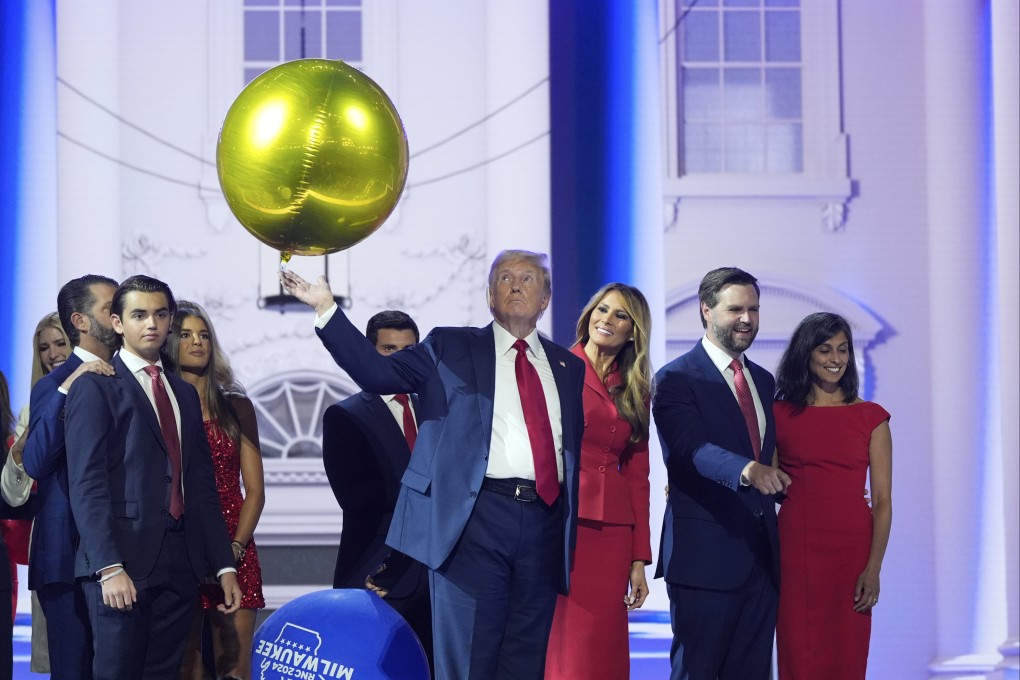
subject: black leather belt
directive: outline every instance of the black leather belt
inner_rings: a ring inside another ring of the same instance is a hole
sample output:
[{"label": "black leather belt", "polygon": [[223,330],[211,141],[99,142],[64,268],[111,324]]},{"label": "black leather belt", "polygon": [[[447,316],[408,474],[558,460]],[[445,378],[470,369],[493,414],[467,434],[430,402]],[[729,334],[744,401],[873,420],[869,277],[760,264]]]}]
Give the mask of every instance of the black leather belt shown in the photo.
[{"label": "black leather belt", "polygon": [[483,479],[482,489],[513,498],[513,499],[521,502],[532,503],[540,500],[536,488],[535,481],[516,478],[493,478],[487,477]]},{"label": "black leather belt", "polygon": [[175,519],[171,515],[167,514],[166,519],[166,528],[168,532],[180,532],[184,531],[184,517],[182,514],[180,518]]}]

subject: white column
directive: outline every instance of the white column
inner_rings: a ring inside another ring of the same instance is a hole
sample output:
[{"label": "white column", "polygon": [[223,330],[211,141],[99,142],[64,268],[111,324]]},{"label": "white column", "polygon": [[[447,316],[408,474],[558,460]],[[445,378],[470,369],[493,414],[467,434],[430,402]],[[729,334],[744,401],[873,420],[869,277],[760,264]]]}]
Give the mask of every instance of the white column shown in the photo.
[{"label": "white column", "polygon": [[936,657],[929,668],[932,678],[979,678],[990,672],[999,660],[996,649],[1005,637],[1002,483],[1000,455],[990,435],[991,421],[985,417],[994,404],[985,382],[991,362],[989,336],[981,332],[999,308],[990,292],[992,283],[986,266],[989,256],[989,219],[985,143],[989,131],[986,107],[984,3],[973,0],[925,5],[925,87],[926,109],[930,335],[933,507],[935,517]]},{"label": "white column", "polygon": [[[549,254],[551,245],[550,200],[549,85],[541,82],[549,77],[548,3],[544,0],[519,0],[511,3],[491,2],[485,5],[486,46],[485,65],[486,113],[491,113],[519,96],[516,102],[484,123],[485,151],[481,155],[486,159],[494,158],[545,133],[543,137],[485,167],[486,217],[486,251],[485,272],[498,251],[509,248],[522,248]],[[551,333],[552,307],[539,322],[540,331]],[[539,84],[537,88],[522,97],[521,95]],[[555,271],[552,278],[555,292]]]},{"label": "white column", "polygon": [[995,214],[995,242],[997,279],[996,302],[999,326],[997,354],[992,362],[999,374],[998,393],[1000,420],[999,446],[1002,453],[1001,477],[1003,481],[1005,559],[1007,623],[1006,640],[998,648],[1004,659],[990,677],[1003,680],[1020,678],[1020,587],[1017,582],[1020,577],[1020,504],[1018,500],[1018,486],[1020,478],[1020,421],[1015,417],[1020,410],[1020,365],[1016,360],[1016,340],[1020,335],[1020,317],[1015,313],[1016,294],[1020,287],[1020,195],[1017,191],[1020,181],[1020,37],[1020,5],[1014,0],[994,0],[991,4],[993,115]]},{"label": "white column", "polygon": [[[122,276],[122,232],[120,222],[120,183],[122,168],[115,161],[99,156],[96,151],[114,159],[120,158],[121,122],[61,83],[57,84],[58,166],[57,186],[59,237],[58,277],[62,282],[88,273],[107,275],[119,280]],[[70,0],[57,0],[57,72],[60,78],[89,98],[116,113],[120,108],[120,79],[118,3],[105,2],[87,3]]]},{"label": "white column", "polygon": [[[632,282],[646,296],[652,316],[650,351],[653,371],[665,363],[666,323],[664,236],[666,225],[663,206],[663,179],[665,170],[662,110],[658,3],[654,0],[639,0],[633,3],[635,60],[634,67],[634,129],[635,143],[632,158],[631,189],[633,193],[632,220],[634,227],[631,262]],[[650,514],[653,559],[657,559],[661,524],[665,506],[664,488],[668,480],[653,422],[649,440],[651,461],[650,480]],[[663,580],[653,580],[654,566],[646,569],[650,590],[649,600],[645,605],[647,609],[668,610],[669,603]]]},{"label": "white column", "polygon": [[24,45],[25,65],[20,137],[20,185],[14,193],[18,204],[18,248],[12,259],[5,258],[2,266],[17,268],[16,283],[19,300],[10,306],[17,311],[13,325],[19,330],[13,346],[14,355],[8,378],[15,412],[28,402],[31,377],[33,330],[43,315],[56,309],[57,277],[56,224],[56,147],[54,134],[56,126],[54,16],[50,2],[25,3]]}]

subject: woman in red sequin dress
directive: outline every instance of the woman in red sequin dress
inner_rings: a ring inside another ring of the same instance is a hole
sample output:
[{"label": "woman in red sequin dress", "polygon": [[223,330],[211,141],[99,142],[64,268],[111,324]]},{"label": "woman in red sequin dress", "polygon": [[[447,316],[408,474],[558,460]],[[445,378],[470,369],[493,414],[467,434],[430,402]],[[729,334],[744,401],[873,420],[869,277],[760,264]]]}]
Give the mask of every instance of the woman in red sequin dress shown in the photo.
[{"label": "woman in red sequin dress", "polygon": [[547,652],[545,679],[628,678],[630,673],[628,612],[642,606],[649,592],[644,567],[651,562],[649,515],[649,466],[648,433],[651,371],[648,354],[650,315],[644,296],[636,288],[620,283],[607,284],[593,296],[581,314],[577,327],[577,342],[571,351],[585,361],[586,371],[582,398],[585,424],[581,446],[577,536],[569,596],[558,596]]},{"label": "woman in red sequin dress", "polygon": [[[796,329],[777,371],[777,398],[774,404],[777,438],[778,464],[792,479],[778,517],[782,581],[777,626],[779,680],[865,680],[873,607],[879,602],[879,576],[891,529],[891,468],[892,446],[888,414],[880,405],[858,399],[858,383],[851,329],[845,319],[834,314],[818,313],[806,317]],[[869,474],[872,499],[870,508],[863,494]]]},{"label": "woman in red sequin dress", "polygon": [[226,616],[215,609],[223,600],[219,585],[202,586],[190,642],[183,659],[181,678],[205,678],[201,650],[201,633],[204,620],[208,617],[212,631],[216,677],[249,680],[251,673],[250,662],[256,610],[265,607],[260,566],[253,535],[265,501],[263,472],[257,425],[253,405],[234,378],[228,362],[220,349],[212,324],[205,310],[195,303],[181,300],[178,304],[167,346],[167,352],[176,373],[195,387],[200,397],[223,513],[237,566],[239,584],[243,594],[240,610]]}]

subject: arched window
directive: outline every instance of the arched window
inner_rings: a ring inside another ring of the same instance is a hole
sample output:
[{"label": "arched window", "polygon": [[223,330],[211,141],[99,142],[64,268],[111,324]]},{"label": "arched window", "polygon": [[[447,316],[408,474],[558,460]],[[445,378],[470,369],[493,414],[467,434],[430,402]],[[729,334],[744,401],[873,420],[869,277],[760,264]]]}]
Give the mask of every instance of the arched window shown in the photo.
[{"label": "arched window", "polygon": [[837,0],[669,0],[662,4],[663,57],[666,117],[667,171],[664,185],[667,201],[689,198],[799,198],[822,203],[825,224],[834,231],[844,224],[845,204],[852,194],[847,161],[847,138],[842,128],[839,11]]}]

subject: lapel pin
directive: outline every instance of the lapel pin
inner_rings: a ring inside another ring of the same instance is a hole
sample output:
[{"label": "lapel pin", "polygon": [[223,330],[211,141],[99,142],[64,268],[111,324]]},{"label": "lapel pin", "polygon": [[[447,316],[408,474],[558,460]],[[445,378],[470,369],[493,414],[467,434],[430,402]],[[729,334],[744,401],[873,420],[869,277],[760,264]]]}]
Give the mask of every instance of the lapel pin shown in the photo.
[{"label": "lapel pin", "polygon": [[565,362],[561,360],[562,361],[559,361],[560,366],[565,368],[566,366]]}]

